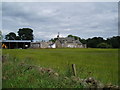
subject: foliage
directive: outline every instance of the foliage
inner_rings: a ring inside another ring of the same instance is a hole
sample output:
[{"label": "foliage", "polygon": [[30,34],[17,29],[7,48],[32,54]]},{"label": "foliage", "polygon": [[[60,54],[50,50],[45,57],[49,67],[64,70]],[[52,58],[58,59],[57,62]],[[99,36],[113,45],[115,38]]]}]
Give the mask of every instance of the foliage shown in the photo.
[{"label": "foliage", "polygon": [[[120,48],[120,36],[114,36],[110,38],[106,38],[108,39],[106,40],[101,37],[96,37],[85,39],[81,39],[81,38],[76,36],[70,35],[67,36],[69,37],[73,37],[77,40],[79,38],[79,40],[82,42],[80,43],[87,44],[87,47],[94,48],[102,48],[97,46],[99,45],[97,44],[106,43],[107,44],[106,47],[107,48]],[[105,44],[104,44],[104,45],[105,45]]]},{"label": "foliage", "polygon": [[18,36],[16,36],[16,40],[20,40],[22,39]]},{"label": "foliage", "polygon": [[50,40],[48,40],[54,42],[59,38],[55,38]]},{"label": "foliage", "polygon": [[19,29],[18,34],[21,40],[31,40],[31,42],[34,38],[33,37],[33,30],[29,28],[21,28],[23,29]]},{"label": "foliage", "polygon": [[[66,36],[68,37],[72,37],[76,40],[79,40],[77,39],[81,40],[80,37],[71,35]],[[55,38],[50,40],[48,40],[54,42],[59,38]]]},{"label": "foliage", "polygon": [[92,37],[94,38],[89,38],[85,41],[87,41],[87,45],[88,47],[97,48],[97,45],[102,42],[104,42],[104,39],[101,37]]},{"label": "foliage", "polygon": [[84,39],[80,39],[80,42],[84,44],[88,43],[86,42],[88,41]]},{"label": "foliage", "polygon": [[13,32],[11,32],[5,36],[5,39],[8,40],[16,40],[16,34]]},{"label": "foliage", "polygon": [[100,48],[96,46],[101,43],[107,43],[108,45],[108,47],[116,48],[120,48],[120,36],[114,36],[110,38],[106,38],[108,39],[106,40],[101,37],[97,37],[89,38],[85,41],[88,41],[86,43],[88,47],[95,48]]},{"label": "foliage", "polygon": [[114,36],[110,38],[107,38],[106,42],[111,45],[112,45],[113,48],[120,48],[120,36]]},{"label": "foliage", "polygon": [[[79,37],[78,36],[68,35],[67,37],[73,37],[75,40],[78,40],[79,39],[80,42],[87,45],[88,48],[103,48],[101,46],[98,46],[99,44],[101,44],[102,46],[106,46],[106,48],[120,48],[120,36],[114,36],[110,38],[107,38],[107,40],[104,39],[104,38],[101,37],[93,37],[93,38],[84,39],[83,37],[82,39]],[[57,38],[52,39],[50,41],[55,42],[57,40]],[[103,44],[100,43],[103,43]],[[106,42],[106,45],[105,45]],[[104,44],[104,45],[103,45]]]},{"label": "foliage", "polygon": [[101,43],[96,46],[99,48],[112,48],[112,46],[106,43]]},{"label": "foliage", "polygon": [[8,40],[31,40],[32,41],[34,39],[33,34],[33,30],[29,28],[21,28],[23,29],[19,29],[18,34],[18,36],[15,36],[17,35],[13,32],[8,33],[10,34],[5,35],[5,39]]},{"label": "foliage", "polygon": [[[79,40],[80,42],[87,45],[88,48],[102,48],[97,45],[103,43],[109,44],[105,47],[110,48],[108,47],[116,48],[120,48],[120,36],[114,36],[110,38],[106,38],[108,39],[106,40],[101,37],[95,37],[86,39],[82,38],[82,40],[80,37],[71,35],[66,36],[68,37],[72,37],[76,40],[80,39]],[[31,42],[34,38],[33,34],[33,30],[29,28],[21,28],[23,29],[19,29],[18,34],[18,36],[15,36],[17,35],[13,32],[11,32],[5,36],[5,39],[8,40],[31,40]],[[50,40],[48,40],[54,42],[59,38],[54,38]]]},{"label": "foliage", "polygon": [[66,36],[68,37],[72,37],[76,40],[78,40],[79,39],[80,41],[80,37],[71,35]]}]

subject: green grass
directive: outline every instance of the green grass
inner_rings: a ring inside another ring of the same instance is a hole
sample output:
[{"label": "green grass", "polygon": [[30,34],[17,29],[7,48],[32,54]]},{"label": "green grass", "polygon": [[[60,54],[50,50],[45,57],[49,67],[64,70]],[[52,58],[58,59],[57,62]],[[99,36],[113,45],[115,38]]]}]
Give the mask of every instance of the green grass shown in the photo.
[{"label": "green grass", "polygon": [[[44,67],[52,68],[62,76],[69,76],[69,69],[71,68],[71,64],[76,64],[77,72],[77,76],[81,78],[83,78],[90,77],[90,76],[94,77],[98,80],[105,84],[111,83],[117,85],[118,85],[118,49],[69,49],[65,48],[67,49],[3,49],[3,55],[8,55],[17,59],[15,62],[11,62],[11,65],[10,62],[7,66],[3,66],[3,73],[5,76],[5,72],[6,72],[12,75],[7,75],[10,77],[9,80],[5,81],[3,81],[3,86],[6,87],[12,87],[12,83],[14,87],[15,84],[17,88],[18,87],[22,87],[24,83],[26,86],[30,86],[25,84],[27,84],[26,80],[29,80],[28,76],[30,75],[26,73],[23,77],[18,77],[16,74],[16,79],[15,76],[11,71],[10,73],[9,70],[10,69],[12,71],[12,68],[14,69],[17,69],[15,68],[13,68],[15,66],[16,67],[17,63],[23,62],[26,61],[26,63],[33,65],[36,65]],[[52,84],[48,82],[45,80],[43,80],[44,84],[46,83],[48,86],[48,84],[51,85],[47,87],[69,87],[72,85],[64,86],[65,85],[58,86],[56,86],[60,84],[55,84],[54,80]],[[36,80],[38,80],[40,84],[40,76],[37,75],[39,74],[34,74],[38,76],[31,75],[29,76],[34,77],[34,82],[36,81],[37,84],[38,84]],[[43,86],[44,88],[44,85],[37,85],[36,84],[31,82],[32,83],[28,83],[33,85],[30,87],[38,87]],[[23,82],[19,85],[14,83],[19,83],[19,81],[21,81]],[[35,71],[30,71],[30,73],[35,73]],[[13,60],[9,58],[9,62]],[[18,69],[16,70],[21,70],[18,66]],[[91,74],[88,73],[91,72]],[[15,80],[13,79],[15,78]],[[24,80],[22,80],[23,78]],[[73,87],[75,87],[74,85]],[[24,79],[25,78],[27,79]]]}]

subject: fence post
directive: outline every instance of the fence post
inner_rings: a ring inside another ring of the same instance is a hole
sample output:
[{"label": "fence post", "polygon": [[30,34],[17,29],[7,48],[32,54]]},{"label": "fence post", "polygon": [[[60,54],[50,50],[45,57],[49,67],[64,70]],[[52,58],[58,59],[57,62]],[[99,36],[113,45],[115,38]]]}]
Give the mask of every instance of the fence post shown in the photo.
[{"label": "fence post", "polygon": [[75,64],[72,64],[73,75],[76,76],[76,68]]}]

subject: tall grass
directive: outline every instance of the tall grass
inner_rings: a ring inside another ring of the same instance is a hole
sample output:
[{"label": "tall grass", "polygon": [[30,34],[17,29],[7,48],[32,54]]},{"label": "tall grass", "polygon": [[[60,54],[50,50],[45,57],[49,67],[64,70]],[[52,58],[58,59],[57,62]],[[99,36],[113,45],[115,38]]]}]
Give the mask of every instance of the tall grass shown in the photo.
[{"label": "tall grass", "polygon": [[[8,56],[6,57],[10,59],[6,59],[10,61],[5,61],[3,64],[3,88],[82,88],[83,86],[78,83],[76,84],[77,83],[72,83],[74,82],[70,79],[66,80],[65,78],[64,80],[64,76],[57,77],[53,76],[51,76],[47,73],[41,74],[38,70],[33,68],[34,69],[26,70],[28,67],[29,66],[21,66],[21,61],[18,59],[14,57],[8,57]],[[27,64],[29,60],[25,59],[27,60],[24,60],[24,64]]]},{"label": "tall grass", "polygon": [[[59,72],[61,76],[68,76],[72,74],[71,69],[71,64],[76,64],[77,72],[77,76],[81,78],[85,78],[89,76],[94,77],[98,80],[99,80],[103,83],[108,84],[106,83],[111,83],[117,85],[118,85],[118,50],[116,49],[22,49],[24,50],[18,49],[4,49],[3,51],[3,55],[7,55],[6,54],[12,57],[16,57],[14,59],[14,61],[17,57],[16,62],[13,63],[3,67],[3,73],[4,75],[5,73],[4,71],[7,70],[12,69],[12,67],[16,67],[17,63],[20,62],[26,62],[27,64],[36,65],[44,67],[52,68],[58,72]],[[24,82],[26,86],[26,82],[28,81],[24,81],[25,80],[29,77],[30,76],[26,73],[24,78],[13,77],[13,79],[11,76],[10,80],[3,82],[3,85],[13,80],[14,82],[14,84],[19,82],[22,78]],[[38,79],[33,75],[35,82]],[[30,72],[30,73],[34,73],[34,74],[38,72],[30,71]],[[50,87],[55,87],[55,84],[51,84],[54,86],[47,86]],[[10,75],[8,76],[13,75],[14,77],[13,73],[9,73]],[[50,82],[45,82],[45,80],[39,82],[43,82],[48,83]],[[33,85],[33,87],[38,87],[37,85]],[[21,70],[18,66],[18,69],[16,70]],[[12,61],[12,59],[9,59],[9,61]],[[65,87],[63,84],[62,87]],[[12,86],[7,86],[9,87],[13,86],[11,85]],[[14,81],[17,80],[19,80],[18,81]],[[59,84],[58,87],[60,87]],[[26,79],[24,79],[25,77]],[[27,86],[29,86],[28,84]],[[7,72],[9,71],[6,71]],[[22,88],[22,85],[21,86]]]}]

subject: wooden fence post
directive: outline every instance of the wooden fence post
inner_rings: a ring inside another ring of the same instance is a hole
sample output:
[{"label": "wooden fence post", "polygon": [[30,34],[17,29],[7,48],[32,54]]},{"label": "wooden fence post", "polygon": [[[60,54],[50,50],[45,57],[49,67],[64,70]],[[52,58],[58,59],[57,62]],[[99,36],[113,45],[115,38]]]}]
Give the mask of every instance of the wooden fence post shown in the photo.
[{"label": "wooden fence post", "polygon": [[72,64],[73,75],[76,76],[76,68],[75,64]]}]

